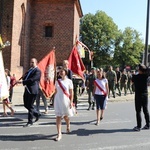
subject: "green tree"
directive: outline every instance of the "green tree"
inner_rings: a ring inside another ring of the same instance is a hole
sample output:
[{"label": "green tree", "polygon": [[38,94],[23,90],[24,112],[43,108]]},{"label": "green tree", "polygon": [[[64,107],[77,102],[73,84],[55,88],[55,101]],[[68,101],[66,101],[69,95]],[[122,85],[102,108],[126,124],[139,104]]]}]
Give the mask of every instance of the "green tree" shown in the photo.
[{"label": "green tree", "polygon": [[144,45],[141,39],[140,38],[140,34],[135,30],[129,27],[126,27],[122,34],[120,30],[120,33],[115,42],[114,58],[113,59],[114,64],[117,65],[121,66],[122,68],[126,66],[126,65],[130,65],[130,66],[134,67],[138,64],[141,63],[142,55],[144,49]]},{"label": "green tree", "polygon": [[[86,44],[89,48],[91,50],[94,52],[94,57],[93,62],[94,60],[94,66],[98,67],[102,66],[110,65],[112,60],[112,57],[114,50],[115,41],[117,37],[118,33],[118,29],[117,25],[113,22],[112,18],[108,16],[107,15],[105,12],[101,11],[97,11],[97,12],[95,15],[91,14],[90,13],[86,15],[81,19],[80,32],[81,41]],[[84,59],[83,60],[85,64],[86,65],[90,63],[88,57],[87,57]]]}]

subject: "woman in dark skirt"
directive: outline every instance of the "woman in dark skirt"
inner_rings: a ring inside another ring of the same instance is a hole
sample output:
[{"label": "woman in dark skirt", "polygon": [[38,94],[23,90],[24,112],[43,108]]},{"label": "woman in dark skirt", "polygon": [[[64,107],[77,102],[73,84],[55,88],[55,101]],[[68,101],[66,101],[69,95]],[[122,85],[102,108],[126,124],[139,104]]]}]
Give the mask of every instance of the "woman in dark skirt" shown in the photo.
[{"label": "woman in dark skirt", "polygon": [[94,98],[96,101],[96,106],[97,110],[96,108],[97,120],[96,125],[99,125],[100,121],[101,120],[103,119],[104,111],[106,107],[108,96],[109,90],[108,85],[108,81],[104,76],[103,70],[101,67],[98,71],[97,69],[97,78],[94,82],[94,87],[93,94]]}]

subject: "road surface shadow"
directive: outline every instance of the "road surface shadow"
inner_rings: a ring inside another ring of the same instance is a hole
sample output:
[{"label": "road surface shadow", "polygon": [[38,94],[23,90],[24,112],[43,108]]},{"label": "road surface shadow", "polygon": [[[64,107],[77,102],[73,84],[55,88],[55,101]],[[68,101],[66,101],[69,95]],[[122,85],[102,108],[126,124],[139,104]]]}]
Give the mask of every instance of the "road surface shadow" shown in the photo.
[{"label": "road surface shadow", "polygon": [[0,135],[0,141],[28,141],[43,140],[55,140],[56,136],[56,134],[50,135],[38,134],[34,134],[30,135],[32,134],[28,135],[29,134],[23,135],[17,135],[19,134],[15,135],[16,134],[12,135]]},{"label": "road surface shadow", "polygon": [[87,136],[95,134],[101,134],[99,133],[106,134],[114,133],[118,133],[121,132],[119,133],[126,132],[136,132],[132,130],[134,129],[96,129],[92,130],[91,128],[91,130],[85,129],[77,129],[79,130],[74,130],[69,133],[72,134],[76,134],[78,136]]}]

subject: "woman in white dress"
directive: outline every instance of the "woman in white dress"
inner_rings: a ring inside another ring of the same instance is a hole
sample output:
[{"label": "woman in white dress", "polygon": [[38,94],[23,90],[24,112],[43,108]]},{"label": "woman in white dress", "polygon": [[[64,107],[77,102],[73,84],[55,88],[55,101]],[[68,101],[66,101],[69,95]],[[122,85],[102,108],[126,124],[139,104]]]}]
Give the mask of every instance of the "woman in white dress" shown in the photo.
[{"label": "woman in white dress", "polygon": [[[100,121],[101,120],[103,119],[104,111],[105,110],[108,97],[109,90],[108,85],[108,81],[105,77],[103,71],[103,70],[101,67],[98,71],[97,69],[97,78],[94,82],[94,86],[93,95],[96,101],[96,105],[97,109],[96,111],[97,117],[97,121],[95,125],[99,125]],[[101,115],[100,113],[101,110]]]},{"label": "woman in white dress", "polygon": [[62,77],[56,81],[56,91],[54,101],[54,107],[56,118],[56,122],[57,130],[58,134],[55,140],[58,141],[62,138],[61,127],[61,121],[62,117],[63,117],[66,123],[67,127],[67,133],[71,132],[70,131],[70,121],[69,116],[71,116],[71,110],[73,99],[73,85],[72,80],[68,79],[67,74],[67,70],[63,68],[62,68],[59,73],[59,75]]}]

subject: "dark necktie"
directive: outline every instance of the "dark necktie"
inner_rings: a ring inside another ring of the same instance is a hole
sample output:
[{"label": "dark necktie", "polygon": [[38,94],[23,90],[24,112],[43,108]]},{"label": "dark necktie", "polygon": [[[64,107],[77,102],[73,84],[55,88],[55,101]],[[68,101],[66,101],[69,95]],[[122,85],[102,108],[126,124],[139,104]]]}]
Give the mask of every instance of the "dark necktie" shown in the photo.
[{"label": "dark necktie", "polygon": [[29,76],[34,69],[32,68],[30,69],[29,69],[28,73],[25,79],[26,80],[27,80]]}]

